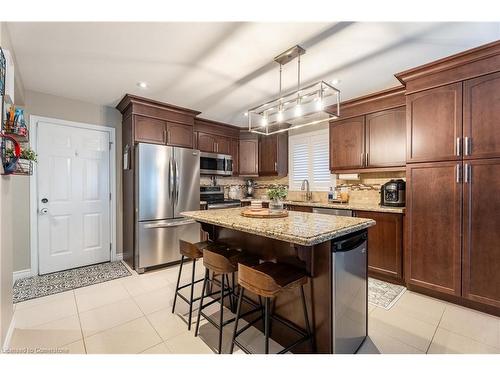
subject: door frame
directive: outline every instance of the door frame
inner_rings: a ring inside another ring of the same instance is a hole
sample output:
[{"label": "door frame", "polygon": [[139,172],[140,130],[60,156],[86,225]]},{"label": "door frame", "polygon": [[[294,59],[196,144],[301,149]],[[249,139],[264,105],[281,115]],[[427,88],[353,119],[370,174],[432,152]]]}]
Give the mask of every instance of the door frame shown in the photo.
[{"label": "door frame", "polygon": [[[101,131],[109,133],[109,142],[111,142],[109,162],[109,183],[111,196],[110,205],[110,238],[111,242],[110,261],[120,260],[122,258],[116,255],[116,240],[117,236],[116,229],[116,172],[116,143],[115,130],[113,127],[102,125],[96,125],[72,121],[58,119],[34,115],[30,115],[30,138],[29,143],[31,148],[34,152],[38,152],[37,136],[38,138],[38,122],[49,122],[61,126],[65,126],[73,128],[78,128]],[[38,178],[37,167],[38,166],[34,165],[33,174],[30,179],[30,256],[30,276],[39,275],[38,233],[38,215],[37,182]]]}]

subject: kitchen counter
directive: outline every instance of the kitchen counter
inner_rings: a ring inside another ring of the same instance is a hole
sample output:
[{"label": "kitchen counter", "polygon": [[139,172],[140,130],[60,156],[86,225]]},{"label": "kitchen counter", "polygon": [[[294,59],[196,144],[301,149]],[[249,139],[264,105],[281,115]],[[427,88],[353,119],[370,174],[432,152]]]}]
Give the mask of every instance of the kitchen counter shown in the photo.
[{"label": "kitchen counter", "polygon": [[374,220],[350,217],[324,215],[320,214],[296,212],[290,211],[288,217],[273,219],[248,218],[240,215],[242,208],[184,212],[183,211],[182,215],[203,223],[206,223],[257,235],[278,240],[305,246],[311,246],[376,225]]},{"label": "kitchen counter", "polygon": [[[402,207],[383,207],[378,204],[358,202],[340,203],[314,202],[298,201],[284,201],[285,204],[299,206],[316,207],[321,208],[342,209],[360,211],[369,211],[391,213],[397,213],[404,214],[406,208]],[[269,202],[269,199],[244,198],[240,200],[243,202],[250,202],[254,200],[260,200],[263,202]]]}]

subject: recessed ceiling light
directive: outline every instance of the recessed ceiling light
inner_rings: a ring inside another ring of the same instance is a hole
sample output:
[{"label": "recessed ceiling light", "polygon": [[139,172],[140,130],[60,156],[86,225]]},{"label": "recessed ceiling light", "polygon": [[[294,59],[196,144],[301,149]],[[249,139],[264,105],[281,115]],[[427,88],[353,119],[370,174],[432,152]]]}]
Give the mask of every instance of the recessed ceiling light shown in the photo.
[{"label": "recessed ceiling light", "polygon": [[140,81],[138,83],[137,81],[137,86],[143,89],[147,88],[148,86],[148,84],[146,82]]},{"label": "recessed ceiling light", "polygon": [[248,116],[248,112],[244,112],[244,116]]},{"label": "recessed ceiling light", "polygon": [[335,85],[336,84],[340,83],[342,81],[339,79],[333,79],[331,82],[331,84]]}]

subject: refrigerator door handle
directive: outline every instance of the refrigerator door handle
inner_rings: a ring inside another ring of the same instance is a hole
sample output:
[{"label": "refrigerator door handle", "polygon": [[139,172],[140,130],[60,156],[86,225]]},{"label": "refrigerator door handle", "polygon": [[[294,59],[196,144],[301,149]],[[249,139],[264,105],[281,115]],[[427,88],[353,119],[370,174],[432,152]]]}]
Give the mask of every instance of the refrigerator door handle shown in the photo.
[{"label": "refrigerator door handle", "polygon": [[179,170],[177,160],[175,160],[175,186],[176,196],[174,201],[176,206],[178,204],[179,192]]},{"label": "refrigerator door handle", "polygon": [[173,222],[163,222],[148,224],[144,225],[144,229],[148,229],[167,228],[180,226],[194,224],[195,220],[190,219],[188,220],[179,221]]},{"label": "refrigerator door handle", "polygon": [[168,182],[168,193],[172,200],[173,200],[173,189],[172,189],[174,186],[174,173],[172,161],[173,160],[169,159],[169,163]]}]

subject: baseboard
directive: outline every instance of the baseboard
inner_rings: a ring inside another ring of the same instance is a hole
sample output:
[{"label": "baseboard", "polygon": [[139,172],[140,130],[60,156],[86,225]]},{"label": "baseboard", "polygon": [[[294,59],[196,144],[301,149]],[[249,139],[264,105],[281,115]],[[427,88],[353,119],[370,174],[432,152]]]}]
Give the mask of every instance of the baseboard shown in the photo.
[{"label": "baseboard", "polygon": [[13,315],[8,329],[5,340],[2,346],[2,349],[5,354],[9,349],[10,347],[10,343],[14,332],[15,324],[15,317],[13,313]]},{"label": "baseboard", "polygon": [[113,260],[115,261],[119,261],[123,260],[123,253],[119,253],[115,254],[115,255]]},{"label": "baseboard", "polygon": [[33,276],[31,269],[27,269],[23,270],[15,271],[13,273],[13,284],[16,280],[20,279]]}]

